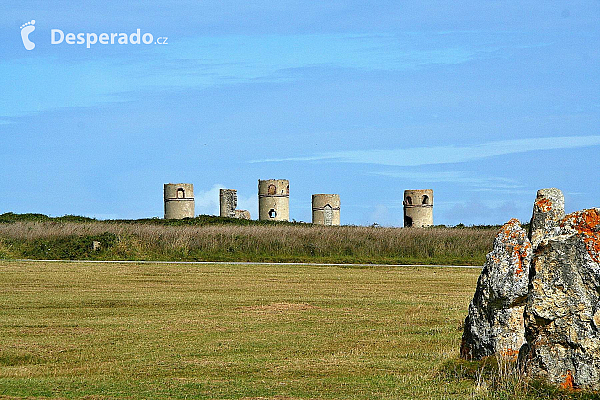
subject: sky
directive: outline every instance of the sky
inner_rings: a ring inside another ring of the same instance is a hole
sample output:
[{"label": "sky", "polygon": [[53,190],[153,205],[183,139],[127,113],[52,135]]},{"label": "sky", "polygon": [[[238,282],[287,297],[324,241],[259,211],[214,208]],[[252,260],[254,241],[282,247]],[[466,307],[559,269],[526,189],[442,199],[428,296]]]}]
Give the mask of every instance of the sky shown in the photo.
[{"label": "sky", "polygon": [[[194,183],[196,214],[218,214],[218,188],[238,189],[238,208],[247,209],[257,218],[257,179],[290,179],[290,219],[310,222],[312,193],[338,193],[341,198],[341,224],[402,226],[402,192],[407,189],[434,189],[434,224],[501,224],[512,218],[529,221],[537,189],[555,186],[564,192],[567,212],[600,206],[600,1],[335,1],[121,1],[9,0],[0,2],[0,212],[85,215],[102,219],[163,217],[163,183]],[[92,43],[104,32],[115,44]],[[27,51],[24,37],[36,45]],[[117,43],[125,35],[128,44]]]}]

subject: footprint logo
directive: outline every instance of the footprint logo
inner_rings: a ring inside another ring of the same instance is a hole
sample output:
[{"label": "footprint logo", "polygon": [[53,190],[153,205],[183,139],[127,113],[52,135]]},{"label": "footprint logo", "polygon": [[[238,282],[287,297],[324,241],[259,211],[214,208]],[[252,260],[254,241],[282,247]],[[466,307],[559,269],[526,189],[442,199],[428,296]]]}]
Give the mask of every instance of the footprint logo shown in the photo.
[{"label": "footprint logo", "polygon": [[35,43],[32,42],[29,38],[29,34],[35,30],[35,20],[31,20],[31,21],[24,24],[20,27],[21,31],[21,35],[24,47],[27,49],[25,50],[31,50],[35,48]]}]

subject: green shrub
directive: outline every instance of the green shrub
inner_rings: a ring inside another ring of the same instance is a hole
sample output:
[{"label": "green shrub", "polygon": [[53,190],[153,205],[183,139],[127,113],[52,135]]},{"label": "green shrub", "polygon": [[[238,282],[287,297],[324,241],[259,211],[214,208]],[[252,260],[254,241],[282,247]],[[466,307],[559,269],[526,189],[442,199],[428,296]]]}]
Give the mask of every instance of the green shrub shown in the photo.
[{"label": "green shrub", "polygon": [[[110,252],[110,249],[117,243],[118,239],[115,234],[106,232],[98,235],[91,235],[79,236],[73,235],[64,237],[42,238],[35,239],[19,243],[22,247],[22,257],[33,259],[97,259]],[[99,250],[93,250],[93,241],[98,241],[101,245]],[[17,238],[16,243],[20,242]]]}]

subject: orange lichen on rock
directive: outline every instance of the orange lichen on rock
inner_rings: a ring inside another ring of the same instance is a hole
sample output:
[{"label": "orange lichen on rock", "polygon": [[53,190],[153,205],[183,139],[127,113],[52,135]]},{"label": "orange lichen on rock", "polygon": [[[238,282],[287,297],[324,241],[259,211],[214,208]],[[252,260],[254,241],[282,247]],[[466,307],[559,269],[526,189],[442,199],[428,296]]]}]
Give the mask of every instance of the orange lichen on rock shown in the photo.
[{"label": "orange lichen on rock", "polygon": [[521,265],[521,260],[519,260],[519,262],[518,266],[515,271],[516,276],[517,275],[521,275],[523,272],[522,263]]},{"label": "orange lichen on rock", "polygon": [[520,238],[525,236],[525,235],[524,231],[521,231],[514,228],[517,227],[521,227],[519,219],[513,218],[503,225],[500,232],[504,234],[507,238]]},{"label": "orange lichen on rock", "polygon": [[547,198],[540,198],[535,200],[534,206],[538,208],[539,211],[544,212],[548,212],[553,209],[552,208],[552,201]]},{"label": "orange lichen on rock", "polygon": [[518,350],[510,349],[511,348],[500,351],[500,354],[502,357],[511,361],[516,361],[518,357],[519,352]]},{"label": "orange lichen on rock", "polygon": [[598,227],[600,224],[600,214],[599,209],[589,209],[569,214],[561,221],[560,226],[563,227],[566,225],[570,225],[581,234],[592,235],[598,232]]},{"label": "orange lichen on rock", "polygon": [[524,272],[523,267],[523,259],[527,257],[528,251],[531,247],[530,241],[529,243],[528,241],[523,243],[523,245],[518,245],[514,246],[513,252],[513,256],[516,261],[517,267],[515,270],[515,275],[520,275]]},{"label": "orange lichen on rock", "polygon": [[[504,224],[499,233],[503,234],[506,239],[524,239],[526,236],[525,230],[521,229],[520,220],[514,218]],[[526,241],[523,245],[514,245],[512,252],[513,254],[513,258],[517,265],[515,272],[516,275],[521,275],[524,271],[522,265],[522,261],[527,255],[528,250],[531,246],[530,242]],[[492,256],[492,257],[497,263],[501,261],[496,257]]]},{"label": "orange lichen on rock", "polygon": [[469,305],[469,312],[465,321],[460,353],[462,359],[478,359],[494,355],[502,356],[512,360],[517,358],[518,352],[525,340],[523,316],[528,287],[528,276],[532,255],[532,247],[525,230],[518,219],[512,219],[500,228],[493,244],[493,249],[486,257],[486,262],[481,272],[473,298]]},{"label": "orange lichen on rock", "polygon": [[566,373],[565,378],[561,386],[564,389],[574,389],[574,380],[573,375],[571,370],[567,370],[567,375]]},{"label": "orange lichen on rock", "polygon": [[586,236],[584,239],[588,252],[593,260],[596,262],[600,262],[600,214],[599,209],[588,209],[567,215],[561,222],[561,227],[567,225],[571,226],[580,234]]}]

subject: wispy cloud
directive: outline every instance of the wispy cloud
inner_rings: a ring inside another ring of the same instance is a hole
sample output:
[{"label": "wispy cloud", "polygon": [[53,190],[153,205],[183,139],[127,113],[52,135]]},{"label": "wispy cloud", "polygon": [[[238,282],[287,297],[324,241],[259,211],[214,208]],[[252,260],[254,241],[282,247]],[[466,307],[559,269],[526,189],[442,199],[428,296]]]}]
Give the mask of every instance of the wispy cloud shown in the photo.
[{"label": "wispy cloud", "polygon": [[252,160],[253,163],[267,162],[300,161],[324,161],[383,165],[396,166],[411,166],[441,164],[458,163],[471,161],[496,156],[536,151],[587,147],[600,145],[600,134],[590,136],[575,136],[532,138],[488,142],[486,143],[467,146],[441,146],[406,148],[384,150],[380,149],[342,151],[321,153],[309,156]]},{"label": "wispy cloud", "polygon": [[[195,211],[196,215],[204,214],[209,215],[219,215],[220,212],[219,207],[219,203],[220,189],[226,188],[226,186],[220,183],[216,183],[208,190],[196,190],[194,194],[195,200]],[[258,204],[256,195],[252,195],[245,197],[238,192],[238,205],[237,209],[250,211],[252,218],[258,218]]]},{"label": "wispy cloud", "polygon": [[515,180],[501,177],[477,176],[473,176],[473,173],[464,171],[381,171],[379,172],[369,172],[370,175],[384,176],[423,183],[449,183],[458,183],[481,188],[508,189],[515,189],[524,187]]},{"label": "wispy cloud", "polygon": [[[139,91],[179,88],[200,88],[260,81],[271,82],[294,81],[312,73],[316,67],[324,70],[345,69],[357,72],[376,71],[403,71],[435,66],[463,64],[473,60],[500,56],[507,51],[478,34],[459,33],[446,35],[434,33],[417,32],[391,35],[351,34],[241,35],[207,36],[176,38],[167,46],[153,46],[139,51],[136,47],[127,51],[123,48],[107,49],[102,53],[62,46],[48,46],[34,58],[24,60],[20,57],[0,59],[0,75],[7,79],[0,79],[0,92],[4,94],[0,100],[0,116],[22,116],[48,109],[92,106],[103,103],[132,100],[132,95]],[[457,45],[457,38],[469,36],[468,44]],[[517,45],[515,38],[506,38],[512,47]]]},{"label": "wispy cloud", "polygon": [[198,189],[194,194],[195,200],[195,211],[196,215],[204,214],[209,215],[219,215],[219,195],[220,189],[225,188],[223,184],[218,183],[213,185],[211,189],[203,191]]}]

